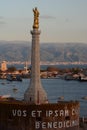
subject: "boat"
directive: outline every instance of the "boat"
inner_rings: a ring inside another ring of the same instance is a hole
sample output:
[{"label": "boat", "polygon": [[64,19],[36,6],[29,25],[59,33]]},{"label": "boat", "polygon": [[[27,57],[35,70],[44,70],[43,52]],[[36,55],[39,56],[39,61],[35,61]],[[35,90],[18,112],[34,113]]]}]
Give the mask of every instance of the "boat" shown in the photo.
[{"label": "boat", "polygon": [[87,96],[83,96],[85,97],[82,97],[82,99],[87,100]]},{"label": "boat", "polygon": [[87,82],[87,77],[83,77],[79,76],[79,81],[83,82]]},{"label": "boat", "polygon": [[13,88],[13,92],[17,92],[19,90],[17,88]]},{"label": "boat", "polygon": [[6,79],[9,81],[12,81],[12,76],[11,75],[7,75]]},{"label": "boat", "polygon": [[58,100],[64,100],[64,96],[60,96],[59,98],[58,96]]},{"label": "boat", "polygon": [[20,75],[14,75],[10,74],[9,76],[8,74],[6,79],[9,81],[22,81],[22,77],[21,79]]},{"label": "boat", "polygon": [[22,81],[22,79],[20,75],[17,75],[16,78],[17,81]]},{"label": "boat", "polygon": [[10,95],[2,95],[1,97],[0,95],[0,99],[4,99],[9,98],[12,96]]},{"label": "boat", "polygon": [[5,83],[3,82],[0,84],[5,85]]}]

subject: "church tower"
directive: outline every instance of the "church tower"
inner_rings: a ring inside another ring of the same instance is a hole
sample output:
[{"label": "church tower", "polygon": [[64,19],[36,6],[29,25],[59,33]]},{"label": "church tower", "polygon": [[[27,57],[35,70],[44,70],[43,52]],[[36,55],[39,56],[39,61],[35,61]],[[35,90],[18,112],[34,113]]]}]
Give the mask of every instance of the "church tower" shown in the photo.
[{"label": "church tower", "polygon": [[28,88],[25,92],[24,96],[24,100],[27,102],[35,104],[42,104],[47,103],[47,95],[43,87],[42,86],[40,78],[40,51],[39,38],[41,31],[37,30],[39,29],[39,12],[36,7],[34,10],[33,8],[34,17],[33,30],[31,32],[32,38],[32,42],[31,57],[31,75],[30,84]]},{"label": "church tower", "polygon": [[1,66],[1,71],[6,71],[7,69],[7,65],[6,61],[2,61]]}]

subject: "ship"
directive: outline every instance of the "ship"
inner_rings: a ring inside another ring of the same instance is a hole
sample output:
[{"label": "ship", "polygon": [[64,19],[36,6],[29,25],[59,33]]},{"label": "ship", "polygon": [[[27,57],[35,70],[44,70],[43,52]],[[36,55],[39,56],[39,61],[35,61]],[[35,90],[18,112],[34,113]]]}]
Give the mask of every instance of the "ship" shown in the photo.
[{"label": "ship", "polygon": [[39,31],[39,12],[36,6],[33,10],[34,15],[33,30],[31,31],[30,32],[32,36],[32,40],[31,59],[31,64],[32,66],[31,71],[31,75],[30,84],[29,84],[27,89],[24,94],[24,99],[20,101],[11,97],[0,98],[0,130],[66,130],[79,130],[79,102],[77,101],[59,101],[56,103],[51,103],[49,102],[47,97],[47,93],[41,83],[40,76],[40,51],[39,38],[41,31]]},{"label": "ship", "polygon": [[9,81],[22,81],[22,79],[20,75],[14,75],[11,74],[7,75],[6,79]]},{"label": "ship", "polygon": [[87,77],[83,77],[79,76],[79,81],[82,82],[87,82]]}]

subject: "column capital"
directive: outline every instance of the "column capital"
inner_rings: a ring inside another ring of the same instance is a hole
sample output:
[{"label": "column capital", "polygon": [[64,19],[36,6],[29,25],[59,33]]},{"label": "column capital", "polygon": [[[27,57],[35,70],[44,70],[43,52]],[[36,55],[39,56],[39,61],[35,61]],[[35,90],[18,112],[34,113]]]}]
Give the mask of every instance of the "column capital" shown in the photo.
[{"label": "column capital", "polygon": [[29,32],[33,35],[40,35],[41,33],[41,31],[36,29],[34,29]]}]

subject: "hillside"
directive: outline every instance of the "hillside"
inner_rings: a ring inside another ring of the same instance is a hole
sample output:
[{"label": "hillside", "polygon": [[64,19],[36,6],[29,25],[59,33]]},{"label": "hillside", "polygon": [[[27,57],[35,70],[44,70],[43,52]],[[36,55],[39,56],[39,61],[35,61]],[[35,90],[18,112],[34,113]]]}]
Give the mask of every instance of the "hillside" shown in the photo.
[{"label": "hillside", "polygon": [[[87,44],[83,43],[43,43],[45,44],[41,44],[40,47],[41,61],[49,61],[51,62],[58,61],[56,62],[61,61],[59,62],[64,61],[68,62],[71,61],[69,62],[80,61],[87,62]],[[26,60],[30,61],[31,57],[31,46],[30,42],[22,41],[0,41],[0,61],[4,60],[11,61],[26,61]]]}]

